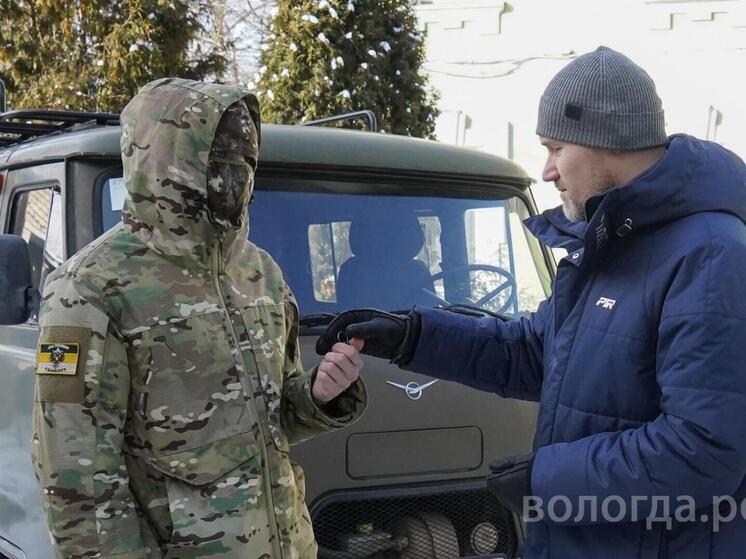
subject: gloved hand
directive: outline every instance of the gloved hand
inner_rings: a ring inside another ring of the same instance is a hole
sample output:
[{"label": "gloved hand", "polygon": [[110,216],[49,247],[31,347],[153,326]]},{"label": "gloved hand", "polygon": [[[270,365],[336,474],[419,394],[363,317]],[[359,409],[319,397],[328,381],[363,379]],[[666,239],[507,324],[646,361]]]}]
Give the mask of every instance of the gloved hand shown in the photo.
[{"label": "gloved hand", "polygon": [[496,461],[490,464],[491,473],[487,476],[487,488],[495,494],[504,506],[514,513],[523,515],[523,498],[532,495],[531,482],[531,475],[535,454],[527,454],[510,456]]},{"label": "gloved hand", "polygon": [[406,315],[388,313],[374,309],[355,309],[340,313],[328,326],[326,330],[318,339],[316,345],[316,352],[320,355],[325,355],[336,342],[350,340],[354,338],[363,340],[364,344],[361,353],[387,359],[392,363],[403,364],[411,359],[419,337],[419,315],[413,311]]}]

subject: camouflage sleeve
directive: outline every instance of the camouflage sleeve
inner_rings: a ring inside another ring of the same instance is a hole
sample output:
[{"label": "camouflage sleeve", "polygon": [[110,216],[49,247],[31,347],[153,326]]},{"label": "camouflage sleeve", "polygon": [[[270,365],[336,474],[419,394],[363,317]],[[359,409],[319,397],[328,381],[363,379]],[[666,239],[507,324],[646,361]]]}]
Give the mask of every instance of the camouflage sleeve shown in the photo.
[{"label": "camouflage sleeve", "polygon": [[51,275],[46,285],[39,322],[41,329],[37,354],[35,396],[33,415],[32,461],[40,484],[49,528],[57,558],[144,559],[147,555],[142,545],[135,502],[128,488],[128,475],[121,450],[129,391],[129,374],[126,350],[120,340],[114,335],[110,321],[102,306],[103,295],[83,278],[68,273]]},{"label": "camouflage sleeve", "polygon": [[282,427],[292,445],[324,432],[331,431],[350,425],[361,417],[367,406],[367,391],[361,378],[334,400],[334,413],[317,405],[312,396],[311,389],[317,368],[305,372],[301,363],[299,338],[299,316],[297,304],[292,294],[285,300],[287,341],[285,352],[283,389],[281,411]]}]

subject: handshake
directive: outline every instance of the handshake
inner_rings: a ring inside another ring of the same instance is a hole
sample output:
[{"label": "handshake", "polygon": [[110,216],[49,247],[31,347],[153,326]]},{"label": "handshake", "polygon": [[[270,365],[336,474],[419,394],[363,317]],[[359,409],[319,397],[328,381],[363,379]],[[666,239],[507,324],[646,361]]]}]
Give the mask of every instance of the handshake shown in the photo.
[{"label": "handshake", "polygon": [[363,342],[361,353],[385,359],[398,365],[406,364],[412,358],[418,342],[420,330],[420,317],[414,310],[405,315],[384,312],[374,309],[357,309],[343,312],[337,315],[317,341],[316,352],[320,355],[327,354],[336,343],[357,339]]}]

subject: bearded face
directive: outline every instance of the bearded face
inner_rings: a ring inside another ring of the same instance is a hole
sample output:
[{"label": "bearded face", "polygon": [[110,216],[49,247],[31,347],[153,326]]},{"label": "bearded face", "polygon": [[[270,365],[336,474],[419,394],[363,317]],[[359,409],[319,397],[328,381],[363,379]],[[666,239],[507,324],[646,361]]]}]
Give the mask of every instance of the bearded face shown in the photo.
[{"label": "bearded face", "polygon": [[547,182],[553,182],[559,191],[564,213],[568,220],[575,222],[580,221],[587,221],[590,216],[586,216],[585,207],[586,202],[592,197],[606,192],[615,186],[607,167],[606,158],[608,150],[586,147],[541,137],[541,142],[547,149],[548,155],[542,175],[543,180]]}]

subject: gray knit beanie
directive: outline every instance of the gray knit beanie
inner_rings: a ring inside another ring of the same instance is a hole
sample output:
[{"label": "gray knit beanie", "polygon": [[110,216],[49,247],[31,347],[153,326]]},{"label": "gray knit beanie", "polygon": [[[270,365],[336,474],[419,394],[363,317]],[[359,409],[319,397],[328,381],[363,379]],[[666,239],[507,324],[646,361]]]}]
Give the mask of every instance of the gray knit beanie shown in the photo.
[{"label": "gray knit beanie", "polygon": [[601,46],[593,52],[582,55],[563,68],[550,82],[540,100],[536,134],[550,139],[587,146],[612,149],[633,150],[659,146],[668,143],[664,127],[664,114],[661,101],[656,92],[655,84],[647,73],[624,55],[607,47]]}]

